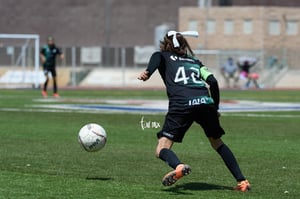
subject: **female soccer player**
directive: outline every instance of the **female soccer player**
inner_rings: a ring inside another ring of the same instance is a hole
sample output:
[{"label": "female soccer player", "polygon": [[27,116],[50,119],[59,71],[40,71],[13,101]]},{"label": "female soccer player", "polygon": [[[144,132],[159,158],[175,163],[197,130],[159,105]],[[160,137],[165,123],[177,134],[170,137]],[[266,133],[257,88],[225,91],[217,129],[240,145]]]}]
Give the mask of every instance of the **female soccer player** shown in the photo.
[{"label": "female soccer player", "polygon": [[189,44],[184,36],[198,36],[198,33],[189,31],[183,32],[169,31],[160,44],[160,51],[153,53],[149,61],[147,69],[138,76],[139,80],[147,81],[157,68],[165,85],[169,101],[168,113],[166,115],[164,124],[161,131],[157,133],[158,141],[156,152],[156,156],[167,163],[173,170],[165,175],[162,180],[162,184],[169,187],[182,177],[191,173],[191,167],[183,163],[171,149],[174,142],[182,142],[184,136],[187,131],[194,121],[202,127],[212,147],[219,153],[227,167],[237,181],[237,185],[235,189],[243,192],[250,190],[250,184],[242,173],[236,160],[233,154],[227,145],[226,146],[220,137],[225,133],[220,125],[219,118],[219,90],[218,83],[213,75],[194,55]]}]

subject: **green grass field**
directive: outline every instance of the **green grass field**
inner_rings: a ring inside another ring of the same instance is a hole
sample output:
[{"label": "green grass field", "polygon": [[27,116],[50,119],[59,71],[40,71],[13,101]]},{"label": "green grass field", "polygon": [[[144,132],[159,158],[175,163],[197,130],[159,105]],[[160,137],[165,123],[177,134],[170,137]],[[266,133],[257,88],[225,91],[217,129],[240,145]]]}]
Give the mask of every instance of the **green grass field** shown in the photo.
[{"label": "green grass field", "polygon": [[[54,100],[42,101],[38,90],[0,90],[0,198],[123,198],[139,198],[164,199],[171,198],[236,199],[245,198],[249,199],[300,198],[300,152],[299,148],[300,140],[300,111],[280,112],[260,112],[251,115],[226,113],[220,119],[227,134],[222,138],[231,148],[235,154],[244,173],[252,185],[252,191],[245,193],[237,192],[231,190],[236,183],[217,153],[213,151],[201,129],[194,124],[185,137],[183,144],[175,144],[173,148],[181,159],[192,167],[192,174],[178,181],[174,186],[164,188],[161,184],[161,179],[170,169],[166,164],[154,157],[157,129],[153,127],[142,130],[140,123],[142,117],[146,121],[162,124],[164,120],[164,114],[139,114],[88,112],[71,111],[65,112],[39,108],[32,105],[62,103]],[[64,105],[68,99],[166,99],[165,91],[155,90],[151,91],[127,90],[65,90],[60,93],[65,98]],[[282,102],[295,102],[300,103],[300,91],[222,91],[221,98],[225,100],[252,100]],[[108,142],[104,149],[95,153],[87,153],[78,145],[77,138],[79,130],[85,123],[94,122],[101,124],[106,130],[108,135]]]}]

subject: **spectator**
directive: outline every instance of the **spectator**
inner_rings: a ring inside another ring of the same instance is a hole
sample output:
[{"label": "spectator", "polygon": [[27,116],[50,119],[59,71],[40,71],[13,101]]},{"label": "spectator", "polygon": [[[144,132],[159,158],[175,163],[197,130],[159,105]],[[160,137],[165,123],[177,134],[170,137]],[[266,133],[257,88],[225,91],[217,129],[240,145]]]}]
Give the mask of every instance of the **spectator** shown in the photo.
[{"label": "spectator", "polygon": [[221,73],[223,76],[225,80],[227,88],[230,88],[231,86],[230,81],[232,78],[233,82],[233,87],[236,88],[237,88],[237,84],[239,79],[238,68],[232,57],[229,57],[225,63],[221,66]]},{"label": "spectator", "polygon": [[256,88],[260,88],[260,87],[257,81],[259,77],[259,74],[252,72],[251,74],[250,69],[256,65],[257,61],[257,59],[255,58],[247,57],[243,57],[239,59],[238,65],[240,69],[240,78],[246,80],[246,84],[244,86],[245,89],[249,88],[251,83],[252,82],[253,82]]}]

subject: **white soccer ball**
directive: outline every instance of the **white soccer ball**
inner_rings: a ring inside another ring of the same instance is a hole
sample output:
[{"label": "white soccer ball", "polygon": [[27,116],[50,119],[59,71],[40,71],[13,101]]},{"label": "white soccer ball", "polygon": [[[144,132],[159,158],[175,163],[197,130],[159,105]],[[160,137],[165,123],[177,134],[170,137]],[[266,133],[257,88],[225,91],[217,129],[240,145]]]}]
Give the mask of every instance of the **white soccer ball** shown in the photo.
[{"label": "white soccer ball", "polygon": [[104,128],[98,124],[94,123],[90,123],[85,125],[80,129],[78,136],[78,140],[83,149],[89,152],[93,152],[98,151],[104,147],[106,143],[107,137],[107,136],[106,132]]}]

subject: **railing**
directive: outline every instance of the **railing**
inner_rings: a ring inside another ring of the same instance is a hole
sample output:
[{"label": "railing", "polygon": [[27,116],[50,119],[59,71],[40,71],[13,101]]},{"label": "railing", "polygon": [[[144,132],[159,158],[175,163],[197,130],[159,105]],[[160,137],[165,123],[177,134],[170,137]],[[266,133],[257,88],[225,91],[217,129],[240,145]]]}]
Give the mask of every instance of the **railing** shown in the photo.
[{"label": "railing", "polygon": [[[72,72],[73,84],[76,85],[86,73],[96,67],[109,68],[119,68],[122,70],[127,70],[131,68],[146,67],[148,61],[151,55],[155,50],[153,46],[139,47],[126,47],[104,48],[95,46],[97,47],[63,47],[62,50],[65,55],[65,59],[62,61],[57,60],[58,67],[70,67]],[[258,80],[266,87],[273,87],[277,81],[288,68],[296,69],[300,67],[298,64],[298,53],[297,51],[281,49],[277,50],[273,49],[268,50],[267,49],[254,51],[236,50],[195,50],[196,54],[203,63],[210,68],[218,73],[220,65],[225,62],[228,57],[232,57],[237,60],[241,56],[251,56],[256,58],[259,60],[253,70],[258,73],[259,73],[261,78]],[[24,53],[24,47],[20,46],[0,46],[0,68],[3,67],[24,69],[24,67],[32,68],[34,64],[34,47],[29,45]],[[23,66],[19,66],[21,62]]]}]

